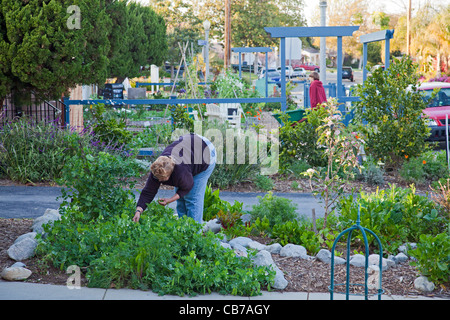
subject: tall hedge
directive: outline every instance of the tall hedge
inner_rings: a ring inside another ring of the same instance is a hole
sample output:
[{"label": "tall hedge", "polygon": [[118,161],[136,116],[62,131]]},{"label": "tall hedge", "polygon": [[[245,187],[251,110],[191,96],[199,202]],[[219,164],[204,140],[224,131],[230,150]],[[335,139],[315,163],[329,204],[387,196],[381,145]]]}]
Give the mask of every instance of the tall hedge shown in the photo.
[{"label": "tall hedge", "polygon": [[[58,98],[68,89],[80,84],[104,83],[106,78],[112,76],[135,76],[140,66],[149,63],[161,63],[167,47],[165,40],[165,24],[150,8],[134,4],[125,5],[127,1],[111,0],[0,0],[0,99],[8,92],[27,92],[31,90],[48,98]],[[75,12],[67,9],[71,6],[79,7],[80,27],[67,22],[73,21]],[[118,61],[125,61],[121,67],[117,66]],[[129,13],[124,18],[122,14],[123,10]],[[129,23],[132,15],[134,23]],[[143,39],[137,43],[135,38]]]}]

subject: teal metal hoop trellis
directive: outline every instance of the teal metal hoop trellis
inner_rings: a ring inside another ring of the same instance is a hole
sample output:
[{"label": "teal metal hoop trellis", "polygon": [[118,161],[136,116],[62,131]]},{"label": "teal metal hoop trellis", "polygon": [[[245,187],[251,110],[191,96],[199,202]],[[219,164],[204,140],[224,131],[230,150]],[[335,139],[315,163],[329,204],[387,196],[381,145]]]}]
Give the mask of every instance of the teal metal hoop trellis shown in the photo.
[{"label": "teal metal hoop trellis", "polygon": [[[381,243],[378,237],[375,233],[368,229],[361,226],[360,215],[360,207],[359,205],[356,224],[340,233],[335,240],[332,247],[331,254],[331,282],[329,287],[330,295],[330,300],[333,300],[333,297],[335,286],[340,286],[345,285],[346,300],[349,300],[349,295],[363,295],[361,294],[349,294],[350,285],[364,285],[364,296],[367,301],[369,297],[368,290],[369,289],[368,284],[369,276],[368,271],[369,263],[368,265],[369,255],[368,241],[367,239],[366,232],[367,232],[374,236],[378,243],[379,249],[379,273],[377,289],[378,300],[381,300],[381,296],[384,291],[382,288],[382,253],[383,251]],[[350,255],[350,245],[352,233],[354,230],[358,230],[362,233],[364,241],[365,249],[365,271],[364,284],[350,284],[350,265],[349,261]],[[342,236],[348,232],[347,245],[346,282],[342,284],[334,284],[334,261],[335,251],[336,245]]]}]

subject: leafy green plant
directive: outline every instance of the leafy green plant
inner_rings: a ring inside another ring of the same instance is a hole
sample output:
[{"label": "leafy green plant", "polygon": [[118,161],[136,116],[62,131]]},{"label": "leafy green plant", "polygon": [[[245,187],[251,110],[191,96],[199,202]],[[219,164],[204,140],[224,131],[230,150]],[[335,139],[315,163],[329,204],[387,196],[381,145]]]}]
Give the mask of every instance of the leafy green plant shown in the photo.
[{"label": "leafy green plant", "polygon": [[418,184],[423,182],[425,178],[425,174],[424,167],[422,162],[423,161],[418,158],[414,158],[407,161],[405,161],[402,165],[399,171],[399,175],[408,183],[414,183]]},{"label": "leafy green plant", "polygon": [[416,266],[421,273],[429,278],[434,284],[447,283],[450,279],[450,235],[446,233],[441,233],[436,235],[424,234],[420,235],[419,242],[417,242],[417,248],[407,252],[409,254],[417,259],[417,261],[411,263]]},{"label": "leafy green plant", "polygon": [[258,175],[255,179],[254,183],[257,188],[264,191],[269,191],[273,189],[274,185],[273,181],[270,177],[262,175]]},{"label": "leafy green plant", "polygon": [[22,117],[6,124],[0,128],[0,172],[12,180],[22,182],[20,183],[47,181],[53,181],[59,177],[67,159],[73,155],[74,151],[68,148],[71,141],[75,140],[85,146],[89,146],[90,140],[90,136],[60,128],[54,123],[49,123],[44,121],[34,122],[26,117]]},{"label": "leafy green plant", "polygon": [[362,99],[355,104],[355,121],[368,123],[361,127],[365,132],[367,138],[366,151],[376,159],[381,159],[389,167],[396,167],[402,164],[406,159],[418,156],[429,148],[429,143],[425,141],[429,135],[429,129],[422,111],[427,107],[427,101],[423,99],[423,94],[417,90],[419,83],[418,79],[417,66],[410,58],[393,59],[388,71],[377,69],[362,85],[358,85],[357,94]]},{"label": "leafy green plant", "polygon": [[[327,163],[323,173],[313,169],[309,169],[303,174],[309,177],[311,190],[315,196],[320,195],[323,200],[325,212],[324,217],[323,228],[325,228],[327,223],[327,217],[334,208],[336,202],[343,193],[350,179],[354,177],[354,168],[360,169],[357,155],[363,142],[358,135],[350,131],[341,121],[342,115],[337,107],[337,99],[329,99],[325,107],[327,117],[322,120],[323,124],[317,128],[318,136],[317,144],[325,147],[324,153]],[[312,179],[318,182],[314,188],[312,185]]]},{"label": "leafy green plant", "polygon": [[297,206],[291,202],[291,200],[282,197],[274,196],[272,192],[269,191],[264,197],[258,196],[258,204],[254,205],[251,212],[252,220],[261,219],[267,218],[271,227],[278,223],[283,223],[295,219],[297,216],[296,210]]},{"label": "leafy green plant", "polygon": [[[358,198],[352,195],[341,199],[338,204],[339,218],[339,222],[342,228],[348,228],[356,223],[358,208],[360,205],[360,216],[361,226],[368,228],[372,231],[379,237],[385,252],[395,252],[398,247],[403,243],[408,242],[417,242],[421,234],[436,234],[445,230],[446,220],[437,209],[433,201],[427,197],[416,194],[414,188],[403,189],[392,185],[389,190],[382,190],[369,194],[361,192]],[[363,244],[362,237],[360,233],[353,233],[353,240]],[[369,245],[375,245],[373,235],[367,234]]]},{"label": "leafy green plant", "polygon": [[384,185],[384,173],[385,173],[384,169],[380,163],[375,163],[372,157],[368,157],[368,159],[364,162],[362,166],[360,166],[360,171],[355,169],[356,179],[363,181],[371,185]]},{"label": "leafy green plant", "polygon": [[220,196],[220,192],[219,188],[213,191],[211,185],[207,185],[205,192],[204,201],[203,221],[208,221],[216,217],[222,211],[222,215],[229,212],[233,213],[237,213],[242,216],[243,210],[243,203],[236,201],[232,205],[228,202],[221,199]]},{"label": "leafy green plant", "polygon": [[280,167],[283,171],[287,170],[299,160],[306,162],[307,165],[315,167],[316,166],[324,166],[326,163],[323,158],[323,150],[324,148],[317,143],[318,135],[316,130],[322,123],[322,121],[327,115],[325,108],[318,108],[313,110],[309,109],[305,109],[305,118],[306,120],[300,123],[293,123],[289,118],[287,113],[281,114],[280,117],[284,125],[279,129],[280,145]]},{"label": "leafy green plant", "polygon": [[106,108],[104,104],[98,104],[91,109],[93,120],[93,131],[98,139],[108,145],[117,145],[115,146],[126,145],[131,142],[132,136],[131,132],[126,130],[126,120],[123,116],[117,119],[106,116]]},{"label": "leafy green plant", "polygon": [[304,246],[309,253],[315,254],[319,251],[321,246],[319,237],[312,229],[312,225],[304,220],[299,220],[295,219],[287,222],[275,224],[272,229],[271,236],[278,242],[284,246],[289,243],[296,244]]},{"label": "leafy green plant", "polygon": [[[101,217],[109,217],[126,212],[132,211],[135,206],[135,197],[132,191],[134,182],[131,178],[136,175],[135,164],[131,158],[125,158],[104,152],[93,154],[89,148],[79,148],[76,155],[71,158],[66,164],[62,171],[61,178],[58,183],[65,186],[62,190],[62,212],[70,212],[77,213],[79,219],[87,221]],[[77,209],[71,212],[71,208]],[[131,188],[126,190],[125,186]]]}]

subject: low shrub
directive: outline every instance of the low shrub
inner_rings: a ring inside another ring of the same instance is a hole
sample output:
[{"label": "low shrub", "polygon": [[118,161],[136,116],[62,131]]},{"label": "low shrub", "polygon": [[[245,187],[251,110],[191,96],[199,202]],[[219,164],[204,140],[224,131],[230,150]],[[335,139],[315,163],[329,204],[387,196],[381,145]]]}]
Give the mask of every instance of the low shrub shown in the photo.
[{"label": "low shrub", "polygon": [[421,273],[429,278],[429,280],[436,284],[445,283],[450,282],[450,235],[447,233],[441,233],[436,235],[424,234],[420,235],[419,240],[417,243],[417,248],[407,252],[418,260],[412,263],[412,264],[416,266]]},{"label": "low shrub", "polygon": [[0,128],[0,171],[11,180],[23,183],[31,182],[52,181],[58,178],[67,158],[73,153],[68,148],[68,139],[75,138],[82,140],[85,145],[88,140],[84,137],[68,130],[60,129],[57,124],[42,121],[37,123],[24,117],[6,124]]},{"label": "low shrub", "polygon": [[265,216],[269,221],[271,228],[276,224],[284,223],[291,220],[295,219],[297,216],[296,210],[297,206],[291,202],[291,200],[282,197],[274,196],[272,192],[268,192],[264,197],[258,196],[258,204],[254,205],[251,212],[252,218],[254,221],[258,218],[262,220]]},{"label": "low shrub", "polygon": [[56,266],[62,269],[73,264],[87,268],[88,287],[110,288],[113,283],[116,288],[127,287],[138,289],[152,290],[161,294],[191,295],[209,293],[213,291],[225,294],[242,295],[257,295],[264,286],[270,287],[275,273],[266,267],[255,267],[252,262],[252,253],[247,257],[237,257],[233,251],[223,248],[212,233],[201,234],[202,225],[187,217],[179,219],[173,215],[173,210],[152,202],[147,210],[148,214],[142,216],[139,223],[132,223],[130,214],[115,215],[107,219],[100,217],[87,223],[73,220],[70,215],[64,215],[61,221],[57,221],[45,240],[41,240],[38,250],[43,260],[50,261]]},{"label": "low shrub", "polygon": [[274,186],[274,182],[273,181],[270,177],[262,175],[258,175],[257,177],[256,175],[255,182],[254,180],[255,185],[259,190],[268,191],[272,190]]},{"label": "low shrub", "polygon": [[[432,200],[427,197],[416,194],[413,187],[404,189],[391,185],[390,190],[383,190],[368,194],[362,191],[358,198],[352,195],[341,199],[338,206],[339,220],[341,227],[345,229],[355,224],[357,217],[358,209],[360,206],[360,214],[361,226],[369,229],[375,233],[380,239],[385,253],[394,253],[400,245],[406,242],[417,242],[421,234],[438,234],[444,230],[448,221],[444,216],[439,208]],[[353,241],[363,241],[362,237],[360,233],[354,233],[353,237]],[[369,234],[368,239],[369,245],[374,245],[374,237]]]}]

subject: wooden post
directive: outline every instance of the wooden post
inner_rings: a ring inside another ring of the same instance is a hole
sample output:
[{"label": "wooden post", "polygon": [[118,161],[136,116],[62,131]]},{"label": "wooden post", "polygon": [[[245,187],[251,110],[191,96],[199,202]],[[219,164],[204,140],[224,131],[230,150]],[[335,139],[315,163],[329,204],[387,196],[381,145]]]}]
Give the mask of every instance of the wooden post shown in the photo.
[{"label": "wooden post", "polygon": [[224,47],[224,66],[225,70],[229,68],[230,67],[231,51],[231,1],[233,0],[225,0],[225,17],[224,36],[225,40]]}]

